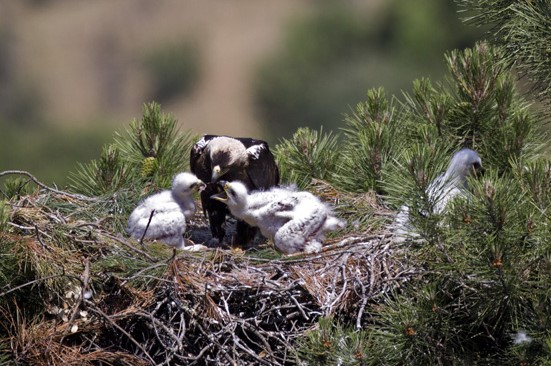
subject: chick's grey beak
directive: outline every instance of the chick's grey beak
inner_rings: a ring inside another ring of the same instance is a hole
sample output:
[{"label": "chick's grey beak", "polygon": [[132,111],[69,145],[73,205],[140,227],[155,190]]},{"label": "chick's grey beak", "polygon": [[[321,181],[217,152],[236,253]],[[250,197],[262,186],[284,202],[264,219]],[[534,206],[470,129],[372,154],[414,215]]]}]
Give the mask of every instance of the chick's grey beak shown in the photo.
[{"label": "chick's grey beak", "polygon": [[206,184],[204,182],[200,181],[197,184],[197,188],[199,192],[203,191],[206,187]]},{"label": "chick's grey beak", "polygon": [[479,164],[475,164],[473,168],[474,172],[474,174],[476,177],[480,177],[484,176],[485,172],[485,168],[481,165]]}]

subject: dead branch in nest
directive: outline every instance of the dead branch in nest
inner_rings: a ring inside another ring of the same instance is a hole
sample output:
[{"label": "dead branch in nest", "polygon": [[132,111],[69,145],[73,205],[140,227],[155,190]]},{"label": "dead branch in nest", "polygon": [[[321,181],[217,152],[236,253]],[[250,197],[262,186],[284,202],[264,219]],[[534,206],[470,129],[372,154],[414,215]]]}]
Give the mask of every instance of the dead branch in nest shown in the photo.
[{"label": "dead branch in nest", "polygon": [[[31,257],[37,261],[53,262],[63,274],[39,277],[5,290],[0,296],[12,295],[34,284],[48,283],[63,276],[80,284],[77,298],[66,306],[66,320],[54,315],[44,319],[54,332],[48,341],[86,355],[108,350],[114,354],[124,354],[151,365],[296,365],[296,342],[324,316],[330,316],[361,329],[371,324],[368,307],[416,273],[398,258],[389,233],[353,234],[343,238],[330,240],[320,253],[316,254],[269,259],[253,252],[239,253],[219,249],[198,253],[182,252],[167,263],[159,257],[158,249],[167,255],[171,249],[162,245],[154,251],[149,243],[141,249],[135,246],[136,242],[109,230],[106,220],[95,214],[79,219],[78,215],[64,215],[54,208],[41,206],[41,195],[28,197],[17,208],[17,222],[10,223],[10,228],[23,238],[32,238],[34,244],[28,248],[40,251],[40,255]],[[63,307],[59,302],[66,290],[57,288],[61,296],[50,296],[46,285],[41,290],[45,307]],[[60,195],[51,199],[74,204],[71,196]],[[44,355],[44,364],[56,364]],[[93,287],[94,297],[84,296]],[[82,311],[88,313],[86,320],[81,317]],[[69,228],[60,233],[60,228]]]},{"label": "dead branch in nest", "polygon": [[32,180],[36,184],[43,189],[61,195],[84,201],[96,201],[96,198],[89,197],[79,194],[73,194],[66,192],[50,187],[43,183],[38,180],[35,176],[30,173],[26,171],[16,170],[8,170],[0,172],[0,176],[11,175],[22,175],[26,176]]}]

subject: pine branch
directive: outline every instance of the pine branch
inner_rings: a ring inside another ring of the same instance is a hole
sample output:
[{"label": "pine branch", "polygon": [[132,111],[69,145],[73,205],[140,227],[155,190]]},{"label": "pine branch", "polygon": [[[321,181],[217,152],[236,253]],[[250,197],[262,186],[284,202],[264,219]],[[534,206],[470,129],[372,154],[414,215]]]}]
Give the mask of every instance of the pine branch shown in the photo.
[{"label": "pine branch", "polygon": [[502,57],[507,64],[516,68],[524,76],[533,83],[537,96],[551,103],[551,31],[551,4],[546,0],[526,1],[482,0],[455,0],[467,11],[474,14],[463,18],[466,22],[478,25],[490,26],[489,34],[492,40],[504,49]]}]

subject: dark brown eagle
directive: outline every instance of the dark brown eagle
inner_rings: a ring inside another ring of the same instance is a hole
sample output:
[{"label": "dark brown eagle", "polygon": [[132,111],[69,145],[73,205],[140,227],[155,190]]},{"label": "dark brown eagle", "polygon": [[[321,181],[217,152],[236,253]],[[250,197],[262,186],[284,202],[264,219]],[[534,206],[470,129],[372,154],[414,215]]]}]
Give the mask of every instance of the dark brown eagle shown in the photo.
[{"label": "dark brown eagle", "polygon": [[[249,191],[268,189],[279,184],[279,171],[274,158],[270,150],[267,142],[251,138],[236,138],[227,136],[205,135],[192,147],[190,155],[190,163],[191,171],[208,186],[201,192],[201,200],[204,211],[208,218],[213,238],[218,240],[218,244],[223,244],[225,233],[225,225],[226,217],[230,212],[225,204],[210,198],[214,195],[223,192],[223,188],[217,182],[222,181],[239,181],[245,184]],[[238,219],[236,226],[236,233],[232,239],[232,245],[246,247],[251,243],[257,233],[257,229]]]}]

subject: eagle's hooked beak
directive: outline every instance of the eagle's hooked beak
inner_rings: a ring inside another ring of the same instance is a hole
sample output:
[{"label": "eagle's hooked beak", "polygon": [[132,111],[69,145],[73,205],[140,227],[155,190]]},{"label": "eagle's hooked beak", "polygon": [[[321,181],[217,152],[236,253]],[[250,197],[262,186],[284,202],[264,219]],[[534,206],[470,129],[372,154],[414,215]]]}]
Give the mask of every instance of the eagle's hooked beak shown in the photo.
[{"label": "eagle's hooked beak", "polygon": [[212,170],[211,182],[214,183],[227,172],[225,170],[224,172],[220,166],[221,165],[216,165]]}]

